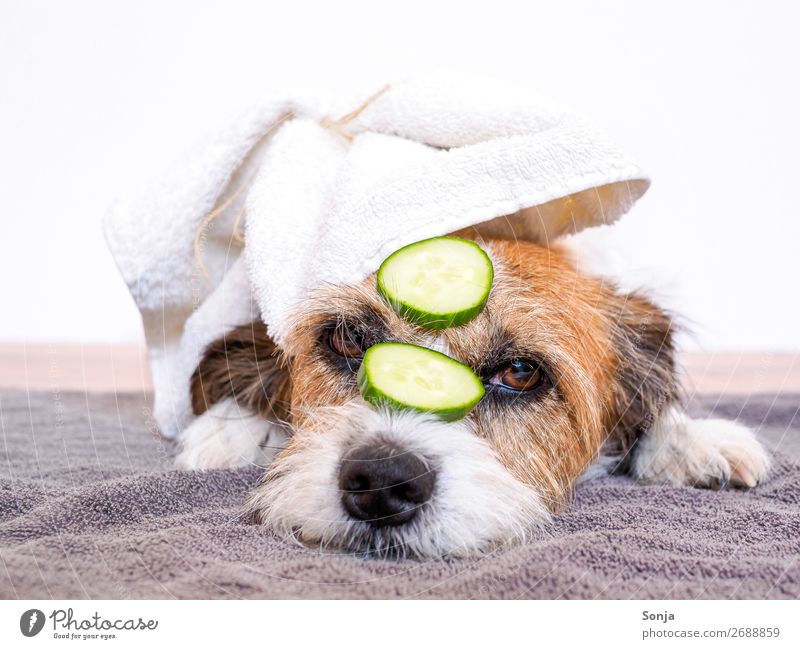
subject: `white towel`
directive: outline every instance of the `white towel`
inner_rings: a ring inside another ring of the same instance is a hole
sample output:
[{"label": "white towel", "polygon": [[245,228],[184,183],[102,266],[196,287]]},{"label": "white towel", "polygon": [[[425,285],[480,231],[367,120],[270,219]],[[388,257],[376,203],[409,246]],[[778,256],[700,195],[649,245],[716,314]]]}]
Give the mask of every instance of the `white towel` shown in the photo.
[{"label": "white towel", "polygon": [[[587,119],[541,99],[527,89],[481,79],[437,75],[393,85],[364,105],[364,98],[338,98],[296,92],[258,104],[200,142],[199,147],[113,207],[104,223],[108,243],[143,317],[156,394],[155,417],[165,437],[175,436],[191,419],[189,379],[205,346],[231,328],[260,316],[278,345],[284,344],[294,308],[320,283],[356,282],[374,271],[388,254],[407,243],[476,225],[483,235],[512,236],[544,243],[587,226],[615,221],[645,192],[649,184],[641,169]],[[208,275],[203,274],[195,256],[195,235],[200,232],[199,253]],[[244,223],[244,244],[232,234],[239,220]]]}]

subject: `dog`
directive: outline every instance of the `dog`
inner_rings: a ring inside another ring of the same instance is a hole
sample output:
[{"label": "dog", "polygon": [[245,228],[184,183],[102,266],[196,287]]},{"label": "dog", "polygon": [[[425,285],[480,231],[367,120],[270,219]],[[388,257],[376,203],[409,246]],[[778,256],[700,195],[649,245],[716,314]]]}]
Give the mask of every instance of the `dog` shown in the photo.
[{"label": "dog", "polygon": [[[374,275],[355,285],[322,287],[313,293],[297,314],[287,344],[277,349],[261,321],[238,327],[207,347],[191,379],[192,406],[197,417],[181,436],[177,465],[193,470],[256,464],[268,468],[246,504],[247,517],[283,537],[307,545],[378,556],[440,557],[476,554],[543,532],[582,478],[600,472],[625,473],[642,482],[713,488],[756,486],[768,473],[769,458],[750,430],[734,421],[690,419],[683,410],[675,355],[673,317],[640,292],[623,292],[604,278],[580,270],[571,248],[559,244],[546,247],[526,242],[492,239],[478,241],[495,265],[494,283],[485,309],[468,324],[435,332],[417,327],[397,315],[377,291]],[[361,400],[356,375],[365,349],[384,340],[412,343],[440,351],[468,365],[483,380],[486,395],[464,419],[450,424],[424,413],[375,408]]]}]

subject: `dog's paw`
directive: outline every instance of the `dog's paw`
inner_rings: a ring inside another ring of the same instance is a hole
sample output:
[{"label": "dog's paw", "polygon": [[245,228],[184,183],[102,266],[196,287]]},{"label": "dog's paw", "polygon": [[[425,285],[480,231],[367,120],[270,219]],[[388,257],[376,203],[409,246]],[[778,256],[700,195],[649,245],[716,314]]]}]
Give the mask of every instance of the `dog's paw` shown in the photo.
[{"label": "dog's paw", "polygon": [[230,468],[253,465],[267,466],[277,452],[286,442],[286,436],[280,427],[249,411],[238,406],[232,398],[214,405],[197,419],[181,433],[179,451],[174,464],[179,468],[190,470],[204,470]]},{"label": "dog's paw", "polygon": [[694,420],[681,414],[666,418],[660,422],[640,440],[633,464],[633,472],[636,477],[647,482],[687,485],[717,489],[727,487],[754,487],[766,476],[770,464],[768,455],[751,430],[738,423],[720,419]]}]

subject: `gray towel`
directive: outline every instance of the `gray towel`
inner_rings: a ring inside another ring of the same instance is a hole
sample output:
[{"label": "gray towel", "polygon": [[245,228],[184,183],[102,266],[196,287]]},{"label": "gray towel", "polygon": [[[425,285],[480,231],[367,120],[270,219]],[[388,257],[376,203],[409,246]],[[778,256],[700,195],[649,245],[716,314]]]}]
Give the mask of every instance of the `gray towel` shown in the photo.
[{"label": "gray towel", "polygon": [[368,559],[292,546],[237,518],[240,505],[260,475],[257,469],[214,471],[199,475],[172,469],[169,445],[159,439],[152,420],[150,395],[112,395],[0,392],[0,598],[800,598],[800,395],[696,399],[691,410],[736,418],[753,426],[776,457],[770,480],[752,491],[718,491],[639,485],[624,477],[604,478],[581,485],[570,508],[557,518],[550,537],[529,544],[503,548],[484,556],[460,560],[394,561]]}]

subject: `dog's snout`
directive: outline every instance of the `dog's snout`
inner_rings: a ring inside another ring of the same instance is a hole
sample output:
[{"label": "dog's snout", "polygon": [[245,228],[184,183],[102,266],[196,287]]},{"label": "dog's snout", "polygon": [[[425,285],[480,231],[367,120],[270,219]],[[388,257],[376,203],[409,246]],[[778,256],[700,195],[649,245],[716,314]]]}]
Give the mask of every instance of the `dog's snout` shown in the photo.
[{"label": "dog's snout", "polygon": [[430,498],[435,484],[435,472],[417,455],[386,443],[357,447],[347,454],[341,463],[339,483],[344,507],[353,518],[368,522],[375,527],[394,526],[408,523]]}]

